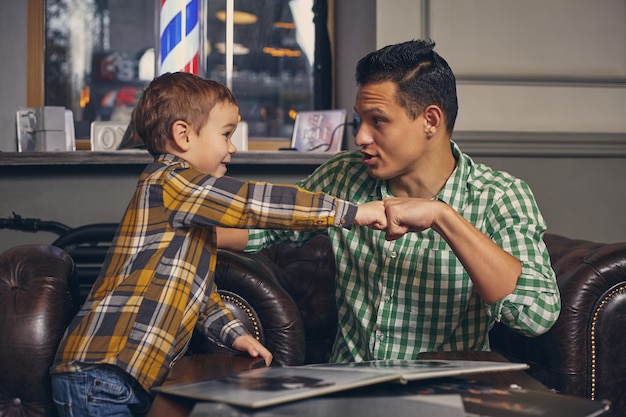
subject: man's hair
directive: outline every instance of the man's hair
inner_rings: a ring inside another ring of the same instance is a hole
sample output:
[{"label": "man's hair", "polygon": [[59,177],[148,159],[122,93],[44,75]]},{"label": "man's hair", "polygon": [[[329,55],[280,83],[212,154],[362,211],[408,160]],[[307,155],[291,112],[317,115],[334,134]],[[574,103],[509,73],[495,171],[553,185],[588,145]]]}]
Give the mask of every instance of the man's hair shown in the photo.
[{"label": "man's hair", "polygon": [[396,84],[398,93],[397,98],[398,102],[406,111],[409,116],[414,119],[429,105],[436,105],[441,108],[444,113],[448,133],[452,134],[458,110],[455,77],[447,62],[438,54],[434,50],[435,43],[431,40],[413,40],[388,46],[368,54],[359,61],[356,68],[356,81],[359,86],[363,86],[367,84],[391,81]]},{"label": "man's hair", "polygon": [[210,112],[216,104],[225,102],[237,104],[236,99],[231,90],[219,82],[208,80],[186,72],[177,72],[173,73],[166,73],[155,78],[143,92],[133,112],[132,119],[136,133],[141,138],[150,154],[155,156],[166,152],[166,143],[172,139],[172,126],[177,120],[181,120],[189,124],[197,133],[208,119]]}]

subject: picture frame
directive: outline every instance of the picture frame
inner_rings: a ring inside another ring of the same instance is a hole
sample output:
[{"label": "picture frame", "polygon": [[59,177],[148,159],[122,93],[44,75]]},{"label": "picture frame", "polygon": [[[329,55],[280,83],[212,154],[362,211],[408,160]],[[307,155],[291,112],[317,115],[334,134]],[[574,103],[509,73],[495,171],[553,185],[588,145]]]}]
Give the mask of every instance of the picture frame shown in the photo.
[{"label": "picture frame", "polygon": [[19,108],[16,113],[16,126],[17,148],[17,152],[29,152],[36,151],[36,114],[34,108]]},{"label": "picture frame", "polygon": [[291,148],[298,151],[311,152],[326,152],[335,153],[341,150],[343,135],[346,123],[346,109],[337,109],[335,110],[307,111],[302,111],[297,114],[292,137]]},{"label": "picture frame", "polygon": [[44,106],[36,108],[30,107],[22,107],[17,109],[16,116],[16,144],[17,152],[35,152],[58,151],[76,151],[76,146],[73,113],[70,109],[61,109],[61,118],[55,117],[53,130],[45,130],[44,121],[51,116],[43,117],[48,108]]}]

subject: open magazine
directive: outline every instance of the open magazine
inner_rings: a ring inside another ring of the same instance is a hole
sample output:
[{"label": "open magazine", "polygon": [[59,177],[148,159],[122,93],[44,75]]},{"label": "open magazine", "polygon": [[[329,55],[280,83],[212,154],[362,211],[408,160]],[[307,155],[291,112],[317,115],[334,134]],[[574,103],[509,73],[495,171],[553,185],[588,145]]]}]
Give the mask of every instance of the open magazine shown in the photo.
[{"label": "open magazine", "polygon": [[297,366],[259,368],[219,378],[189,383],[175,384],[160,387],[155,389],[164,393],[192,398],[198,400],[213,401],[251,408],[265,407],[386,382],[404,382],[425,379],[464,375],[474,373],[520,370],[527,369],[528,365],[521,363],[478,361],[438,360],[386,360],[341,364],[320,364]]},{"label": "open magazine", "polygon": [[556,394],[548,391],[535,391],[522,389],[518,387],[496,386],[469,378],[459,378],[451,377],[419,381],[408,384],[386,384],[378,387],[374,390],[366,388],[340,392],[324,396],[257,409],[216,402],[199,402],[195,404],[190,417],[228,416],[233,417],[273,417],[296,416],[300,417],[341,416],[376,417],[390,415],[394,417],[413,417],[417,416],[440,417],[553,417],[557,416],[578,417],[596,417],[605,415],[612,409],[608,401],[601,401]]}]

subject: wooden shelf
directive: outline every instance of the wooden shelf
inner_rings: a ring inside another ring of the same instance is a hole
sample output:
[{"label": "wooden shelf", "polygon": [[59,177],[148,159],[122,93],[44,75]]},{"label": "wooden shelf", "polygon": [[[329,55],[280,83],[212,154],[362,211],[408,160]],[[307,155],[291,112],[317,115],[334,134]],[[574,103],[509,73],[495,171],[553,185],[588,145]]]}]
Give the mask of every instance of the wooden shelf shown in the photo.
[{"label": "wooden shelf", "polygon": [[[134,151],[95,152],[87,151],[63,152],[0,152],[0,166],[32,166],[55,165],[69,166],[76,165],[143,165],[151,162],[152,158],[147,151]],[[329,153],[286,151],[251,151],[247,152],[240,152],[233,155],[231,164],[236,165],[318,165],[330,158],[333,154]]]}]

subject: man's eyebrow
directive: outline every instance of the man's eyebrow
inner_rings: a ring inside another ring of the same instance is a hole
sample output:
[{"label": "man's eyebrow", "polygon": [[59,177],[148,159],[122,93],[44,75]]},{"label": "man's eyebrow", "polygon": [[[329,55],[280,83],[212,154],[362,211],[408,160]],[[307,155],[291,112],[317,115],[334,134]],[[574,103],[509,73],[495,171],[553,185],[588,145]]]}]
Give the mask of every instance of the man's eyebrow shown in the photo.
[{"label": "man's eyebrow", "polygon": [[362,112],[357,111],[355,107],[354,109],[355,113],[360,114],[358,115],[363,115],[367,114],[372,113],[386,114],[386,112],[382,109],[379,107],[373,107],[364,109],[363,110]]}]

